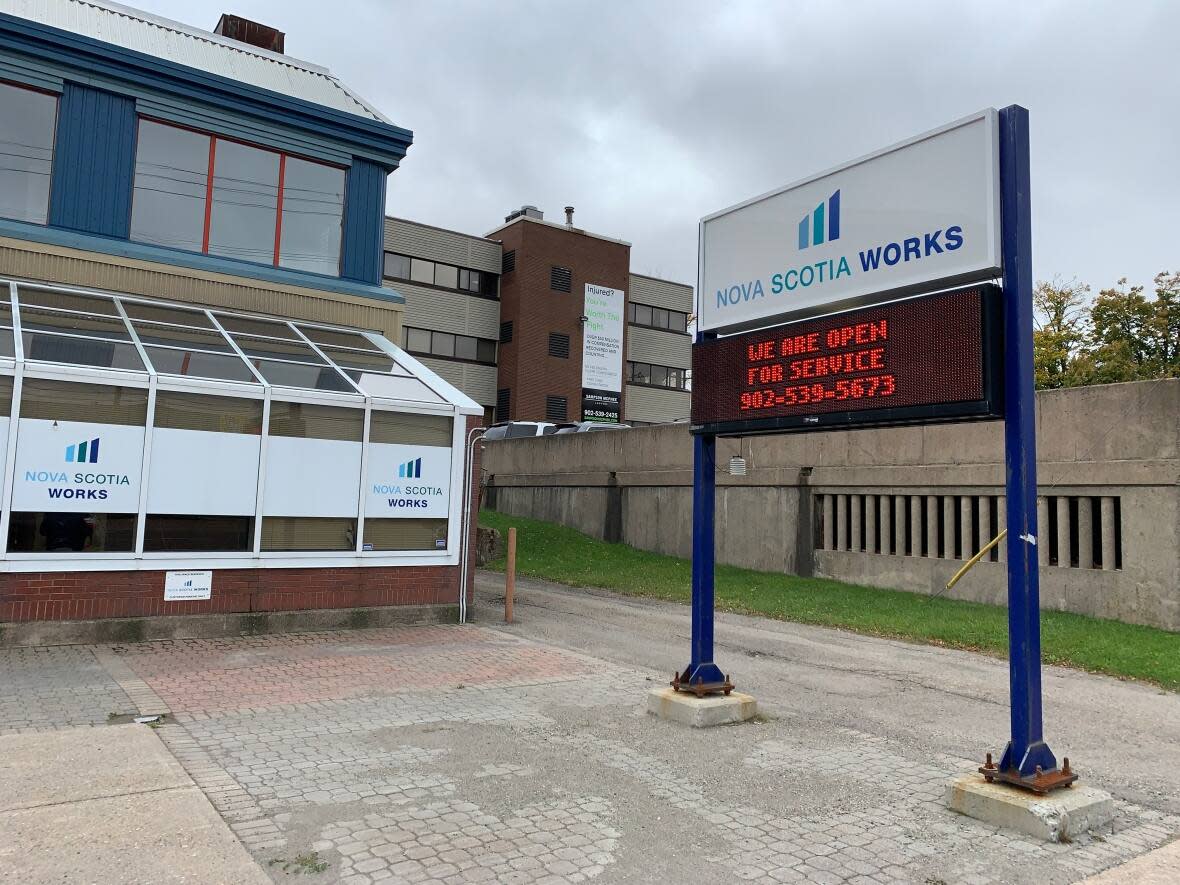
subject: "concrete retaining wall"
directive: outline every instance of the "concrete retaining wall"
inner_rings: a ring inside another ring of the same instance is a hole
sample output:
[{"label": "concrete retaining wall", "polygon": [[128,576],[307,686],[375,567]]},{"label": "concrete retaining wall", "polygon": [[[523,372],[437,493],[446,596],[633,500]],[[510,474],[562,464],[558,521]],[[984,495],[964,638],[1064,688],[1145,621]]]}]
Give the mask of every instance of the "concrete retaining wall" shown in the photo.
[{"label": "concrete retaining wall", "polygon": [[[1003,426],[996,422],[723,439],[718,442],[717,561],[763,570],[815,575],[924,593],[939,591],[955,570],[1003,525]],[[1180,379],[1173,379],[1038,393],[1039,529],[1043,607],[1180,630]],[[489,505],[501,511],[565,524],[591,535],[682,557],[690,554],[691,506],[691,439],[685,424],[487,443],[484,453]],[[952,590],[951,596],[1001,604],[1006,600],[1003,544]],[[726,463],[737,453],[747,460],[745,477],[728,476]]]}]

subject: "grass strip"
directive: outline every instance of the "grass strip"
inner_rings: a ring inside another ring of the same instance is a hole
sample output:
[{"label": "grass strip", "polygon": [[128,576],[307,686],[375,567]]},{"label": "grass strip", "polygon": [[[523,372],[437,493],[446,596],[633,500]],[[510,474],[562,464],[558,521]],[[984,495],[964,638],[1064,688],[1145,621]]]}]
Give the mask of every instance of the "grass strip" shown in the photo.
[{"label": "grass strip", "polygon": [[[1002,607],[954,599],[842,583],[831,580],[757,571],[718,564],[714,583],[717,609],[845,630],[1007,657],[1007,612]],[[601,541],[560,525],[483,510],[479,523],[506,532],[509,525],[518,528],[517,573],[569,585],[602,588],[624,594],[689,603],[691,561]],[[1180,633],[1062,612],[1042,611],[1042,654],[1045,662],[1156,684],[1173,691],[1180,690]],[[505,564],[503,557],[488,566],[503,571]]]}]

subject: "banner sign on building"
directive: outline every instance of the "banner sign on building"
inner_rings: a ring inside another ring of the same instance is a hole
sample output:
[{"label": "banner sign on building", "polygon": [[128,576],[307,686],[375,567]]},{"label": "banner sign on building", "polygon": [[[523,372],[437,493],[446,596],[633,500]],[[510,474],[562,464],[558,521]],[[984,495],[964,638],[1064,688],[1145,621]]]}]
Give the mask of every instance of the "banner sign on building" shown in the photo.
[{"label": "banner sign on building", "polygon": [[13,511],[80,513],[136,513],[139,509],[140,482],[145,429],[133,426],[23,418],[19,420],[12,504]]},{"label": "banner sign on building", "polygon": [[698,331],[751,329],[793,315],[815,314],[893,299],[908,294],[995,278],[1000,269],[997,114],[991,109],[704,218],[701,223],[697,324]]},{"label": "banner sign on building", "polygon": [[988,285],[890,303],[702,342],[693,346],[692,432],[734,434],[996,417],[1001,415],[1001,290]]},{"label": "banner sign on building", "polygon": [[401,444],[371,443],[368,455],[366,516],[376,518],[446,518],[449,514],[452,450],[448,447]]},{"label": "banner sign on building", "polygon": [[623,371],[623,347],[625,295],[622,290],[586,283],[585,290],[582,358],[583,420],[618,423],[621,419],[620,409]]}]

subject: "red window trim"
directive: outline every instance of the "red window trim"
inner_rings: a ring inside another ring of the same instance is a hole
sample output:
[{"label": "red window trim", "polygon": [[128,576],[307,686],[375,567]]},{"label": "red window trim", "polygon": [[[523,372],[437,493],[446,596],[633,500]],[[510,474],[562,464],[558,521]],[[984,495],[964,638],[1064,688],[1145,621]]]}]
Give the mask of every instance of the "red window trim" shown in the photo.
[{"label": "red window trim", "polygon": [[274,244],[273,261],[274,266],[279,266],[284,197],[286,154],[280,153],[279,158],[279,168],[276,209],[276,224]]},{"label": "red window trim", "polygon": [[210,134],[209,144],[205,206],[202,241],[202,254],[208,254],[210,233],[215,161],[215,156],[217,139]]},{"label": "red window trim", "polygon": [[[265,152],[279,156],[279,174],[277,188],[275,239],[271,266],[279,267],[280,256],[286,161],[288,157],[338,170],[349,174],[348,166],[301,155],[200,129],[147,115],[138,115],[139,120],[183,130],[208,137],[210,141],[201,254],[208,254],[210,237],[214,182],[216,143],[224,140]],[[342,221],[346,210],[347,192],[342,203]]]}]

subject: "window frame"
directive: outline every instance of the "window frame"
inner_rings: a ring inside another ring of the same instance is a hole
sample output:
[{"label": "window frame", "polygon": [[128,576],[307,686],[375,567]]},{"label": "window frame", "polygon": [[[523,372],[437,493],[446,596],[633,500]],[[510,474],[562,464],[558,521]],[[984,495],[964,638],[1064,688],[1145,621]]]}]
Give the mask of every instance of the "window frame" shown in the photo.
[{"label": "window frame", "polygon": [[[632,385],[653,388],[662,390],[689,391],[688,385],[687,368],[674,367],[628,360],[626,373],[627,383]],[[645,373],[636,371],[641,366],[647,369],[646,380],[636,380],[636,374],[641,376]],[[661,373],[660,377],[665,378],[663,383],[656,383],[657,370]],[[675,384],[671,383],[675,379]]]},{"label": "window frame", "polygon": [[[498,365],[498,342],[493,339],[457,333],[425,329],[419,327],[403,326],[404,350],[412,355],[474,365],[493,366]],[[455,355],[458,351],[460,339],[474,343],[477,358],[472,359]],[[410,346],[410,334],[428,335],[430,339],[430,350],[424,350]],[[438,353],[435,348],[435,336],[452,339],[451,354]],[[485,349],[490,346],[496,356],[490,361],[479,358],[481,346]]]},{"label": "window frame", "polygon": [[40,222],[1,216],[0,217],[8,220],[45,227],[49,226],[54,180],[54,161],[56,157],[58,131],[60,124],[61,96],[60,92],[0,77],[0,87],[5,86],[50,97],[54,103],[53,123],[50,141],[48,184],[46,191],[44,221]]},{"label": "window frame", "polygon": [[[499,302],[499,275],[490,272],[406,254],[389,250],[383,250],[382,261],[382,280],[406,283],[424,288],[457,293]],[[388,272],[387,261],[391,257],[409,262],[407,275],[401,276]],[[451,286],[438,283],[438,271],[440,267],[456,271],[456,286]],[[430,281],[423,279],[417,279],[412,276],[414,262],[420,262],[431,266]],[[476,288],[472,288],[472,280],[477,280]],[[463,283],[466,276],[467,284]]]},{"label": "window frame", "polygon": [[[348,166],[210,131],[145,114],[138,114],[136,119],[135,154],[133,158],[132,195],[128,218],[132,219],[135,208],[135,166],[138,162],[140,125],[144,121],[190,132],[209,138],[209,155],[206,173],[201,250],[193,253],[220,259],[254,265],[281,268],[294,273],[307,274],[333,279],[340,277],[343,260],[344,244],[343,229],[348,210],[348,183],[351,170]],[[222,255],[209,251],[213,208],[213,197],[216,169],[217,141],[224,141],[276,155],[280,164],[276,189],[275,224],[272,259],[269,263]],[[286,161],[289,158],[341,171],[345,174],[340,219],[341,229],[340,246],[336,259],[336,273],[332,275],[285,267],[280,263],[283,219]],[[178,251],[193,252],[179,247],[147,244]]]},{"label": "window frame", "polygon": [[[627,324],[643,328],[683,335],[688,335],[687,327],[690,313],[669,308],[662,308],[640,302],[629,301],[627,309]],[[657,312],[663,313],[666,318],[666,323],[661,325],[657,321]],[[640,311],[646,311],[651,320],[645,321],[640,319]]]}]

